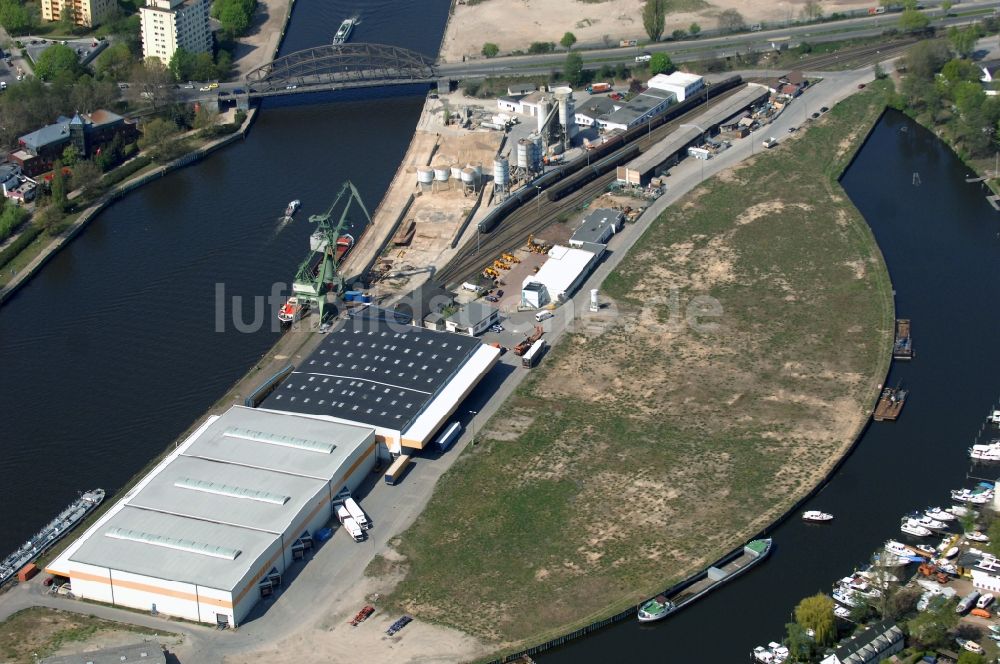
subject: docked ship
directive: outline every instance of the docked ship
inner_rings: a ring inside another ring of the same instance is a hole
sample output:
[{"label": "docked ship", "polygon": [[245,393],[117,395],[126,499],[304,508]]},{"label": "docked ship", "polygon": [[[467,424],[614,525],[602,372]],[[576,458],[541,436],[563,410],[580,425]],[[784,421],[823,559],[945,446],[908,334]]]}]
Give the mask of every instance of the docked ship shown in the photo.
[{"label": "docked ship", "polygon": [[356,23],[356,18],[349,18],[343,21],[333,38],[332,43],[335,44],[343,44],[348,40],[353,29]]},{"label": "docked ship", "polygon": [[290,218],[294,216],[294,215],[301,205],[300,201],[296,199],[290,202],[286,208],[285,213],[285,218]]},{"label": "docked ship", "polygon": [[876,406],[873,417],[874,421],[894,421],[898,418],[905,403],[908,392],[897,387],[884,389]]},{"label": "docked ship", "polygon": [[291,296],[286,302],[279,311],[277,317],[281,323],[288,324],[298,321],[302,316],[307,308],[307,303],[301,301],[295,296]]},{"label": "docked ship", "polygon": [[910,360],[913,356],[913,351],[909,319],[897,319],[895,327],[895,337],[893,349],[893,358],[899,360]]},{"label": "docked ship", "polygon": [[660,594],[638,605],[637,615],[639,622],[652,622],[660,620],[698,599],[712,590],[744,573],[764,560],[770,553],[773,547],[773,539],[756,539],[748,543],[740,550],[731,554],[715,565],[711,566],[675,592]]},{"label": "docked ship", "polygon": [[102,502],[105,496],[104,489],[95,489],[82,494],[53,520],[15,551],[0,562],[0,584],[4,583],[16,574],[22,568],[36,559],[68,533]]},{"label": "docked ship", "polygon": [[344,234],[339,237],[336,244],[336,259],[339,264],[349,251],[353,248],[355,241],[353,236],[349,234]]}]

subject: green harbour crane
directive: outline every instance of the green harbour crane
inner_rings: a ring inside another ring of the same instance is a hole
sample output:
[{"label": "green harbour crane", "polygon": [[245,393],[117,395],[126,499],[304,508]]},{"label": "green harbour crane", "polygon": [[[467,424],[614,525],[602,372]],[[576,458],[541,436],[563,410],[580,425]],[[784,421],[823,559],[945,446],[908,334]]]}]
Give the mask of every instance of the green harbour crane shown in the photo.
[{"label": "green harbour crane", "polygon": [[[310,237],[310,252],[298,269],[292,286],[293,294],[302,303],[317,307],[321,322],[325,319],[325,307],[328,293],[340,294],[344,289],[344,279],[340,271],[342,258],[354,243],[354,238],[344,231],[356,221],[349,216],[352,204],[356,202],[363,212],[366,224],[371,224],[371,218],[356,187],[349,181],[345,181],[333,203],[324,214],[310,216],[308,221],[317,227]],[[343,209],[335,224],[331,220],[346,194],[347,198],[343,205]]]}]

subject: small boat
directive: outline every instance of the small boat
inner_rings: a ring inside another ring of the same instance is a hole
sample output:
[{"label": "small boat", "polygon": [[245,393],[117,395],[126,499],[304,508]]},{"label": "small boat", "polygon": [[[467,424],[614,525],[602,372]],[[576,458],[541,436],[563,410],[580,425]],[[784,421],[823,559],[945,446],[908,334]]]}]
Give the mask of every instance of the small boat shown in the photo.
[{"label": "small boat", "polygon": [[904,519],[901,523],[900,530],[905,534],[918,537],[926,537],[931,535],[931,531],[927,528],[920,525],[913,519]]},{"label": "small boat", "polygon": [[343,44],[348,40],[357,20],[353,17],[344,20],[333,37],[332,44]]},{"label": "small boat", "polygon": [[910,360],[914,356],[910,330],[910,319],[896,319],[895,336],[893,351],[893,358],[899,360]]},{"label": "small boat", "polygon": [[823,523],[831,521],[834,518],[832,514],[814,510],[803,512],[802,517],[803,520],[808,522]]},{"label": "small boat", "polygon": [[878,422],[885,421],[895,421],[899,416],[907,398],[907,391],[898,387],[894,388],[889,387],[884,389],[877,404],[873,415],[873,419]]},{"label": "small boat", "polygon": [[851,610],[843,606],[837,605],[834,609],[834,615],[838,618],[845,620],[849,619],[851,615]]},{"label": "small boat", "polygon": [[937,552],[935,548],[924,544],[917,544],[914,548],[918,551],[924,556],[931,558],[935,556]]},{"label": "small boat", "polygon": [[861,605],[862,601],[855,596],[852,591],[846,591],[838,589],[831,593],[832,598],[838,603],[845,606],[853,608]]},{"label": "small boat", "polygon": [[353,236],[349,234],[344,234],[339,237],[336,244],[336,258],[339,263],[353,247],[355,241]]},{"label": "small boat", "polygon": [[914,551],[906,545],[894,540],[888,540],[885,545],[884,548],[887,553],[897,556],[904,557],[908,557],[914,555]]},{"label": "small boat", "polygon": [[866,578],[860,575],[854,575],[854,576],[842,578],[838,583],[839,587],[843,590],[852,592],[858,595],[870,598],[877,598],[881,596],[881,591],[876,588],[872,587]]},{"label": "small boat", "polygon": [[918,512],[909,516],[909,520],[931,530],[944,530],[948,528],[948,524],[930,517],[924,514]]},{"label": "small boat", "polygon": [[989,542],[989,537],[985,534],[979,531],[972,531],[965,534],[966,539],[976,542]]},{"label": "small boat", "polygon": [[667,599],[664,595],[659,595],[641,604],[638,609],[638,618],[639,622],[651,622],[660,620],[664,618],[672,612],[676,608],[674,604]]},{"label": "small boat", "polygon": [[374,613],[375,609],[371,605],[366,605],[355,617],[350,623],[352,626],[356,626],[362,622],[363,622]]},{"label": "small boat", "polygon": [[925,515],[933,519],[946,522],[954,521],[956,519],[956,515],[939,507],[932,508],[929,508],[924,511]]},{"label": "small boat", "polygon": [[987,444],[976,444],[969,448],[969,455],[971,459],[984,462],[995,462],[1000,461],[1000,440],[994,440]]},{"label": "small boat", "polygon": [[949,559],[953,558],[959,554],[960,550],[958,546],[953,546],[947,550],[942,556],[943,559]]},{"label": "small boat", "polygon": [[991,501],[993,497],[993,491],[988,489],[979,490],[975,489],[951,490],[951,497],[954,501],[980,505]]},{"label": "small boat", "polygon": [[301,205],[300,201],[296,199],[290,202],[286,208],[285,213],[285,218],[290,218],[294,216],[294,215]]},{"label": "small boat", "polygon": [[287,324],[292,323],[299,320],[307,308],[306,304],[302,302],[296,297],[292,295],[281,308],[278,313],[278,318],[280,322]]},{"label": "small boat", "polygon": [[975,511],[967,507],[961,505],[957,505],[947,508],[946,507],[946,511],[958,517],[963,517],[971,515],[976,518],[979,515]]},{"label": "small boat", "polygon": [[1000,410],[993,410],[987,419],[988,422],[996,426],[1000,426]]}]

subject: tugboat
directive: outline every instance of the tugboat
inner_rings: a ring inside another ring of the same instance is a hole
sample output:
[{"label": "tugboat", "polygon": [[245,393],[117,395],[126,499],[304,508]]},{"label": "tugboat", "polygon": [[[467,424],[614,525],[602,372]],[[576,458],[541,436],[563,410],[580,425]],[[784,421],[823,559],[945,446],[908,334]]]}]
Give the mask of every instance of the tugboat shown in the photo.
[{"label": "tugboat", "polygon": [[297,199],[290,202],[286,208],[284,215],[286,219],[292,218],[301,205],[301,202]]},{"label": "tugboat", "polygon": [[874,411],[873,419],[878,422],[883,421],[894,421],[899,417],[907,396],[907,391],[903,390],[899,387],[893,388],[889,387],[884,389]]},{"label": "tugboat", "polygon": [[348,40],[356,22],[356,18],[349,18],[343,21],[332,40],[332,44],[343,44]]},{"label": "tugboat", "polygon": [[909,319],[896,319],[895,338],[893,350],[893,358],[899,360],[909,360],[913,358],[913,351]]},{"label": "tugboat", "polygon": [[803,512],[802,519],[807,522],[821,523],[825,523],[830,521],[834,518],[832,514],[814,510]]},{"label": "tugboat", "polygon": [[289,324],[299,320],[307,308],[307,304],[303,302],[301,304],[297,297],[291,296],[281,308],[278,313],[278,318],[281,323],[285,324]]}]

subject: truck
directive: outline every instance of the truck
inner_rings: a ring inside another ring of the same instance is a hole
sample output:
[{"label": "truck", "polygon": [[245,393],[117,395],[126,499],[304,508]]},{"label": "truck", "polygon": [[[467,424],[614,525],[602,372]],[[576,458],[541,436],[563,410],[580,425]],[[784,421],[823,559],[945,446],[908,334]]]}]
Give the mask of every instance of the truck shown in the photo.
[{"label": "truck", "polygon": [[775,146],[778,142],[775,137],[769,137],[763,141],[763,147],[769,149]]},{"label": "truck", "polygon": [[532,344],[530,348],[522,357],[522,366],[526,368],[530,368],[534,366],[543,352],[546,346],[546,343],[544,339],[539,339]]},{"label": "truck", "polygon": [[590,94],[610,92],[612,88],[611,83],[603,82],[593,83],[586,88],[587,92]]},{"label": "truck", "polygon": [[458,438],[462,430],[462,425],[458,422],[452,422],[440,435],[435,442],[439,452],[446,452],[450,447]]},{"label": "truck", "polygon": [[524,337],[526,338],[516,345],[513,350],[517,356],[522,356],[543,336],[543,328],[540,326],[536,326],[532,335]]},{"label": "truck", "polygon": [[357,542],[362,542],[364,539],[364,534],[362,530],[355,520],[351,516],[344,505],[337,507],[337,515],[338,519],[353,539]]},{"label": "truck", "polygon": [[365,530],[370,529],[372,524],[371,523],[364,512],[353,498],[348,495],[344,500],[344,506],[351,517],[356,522],[358,526]]},{"label": "truck", "polygon": [[633,39],[622,39],[619,43],[619,47],[635,47],[638,45],[638,41]]}]

